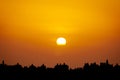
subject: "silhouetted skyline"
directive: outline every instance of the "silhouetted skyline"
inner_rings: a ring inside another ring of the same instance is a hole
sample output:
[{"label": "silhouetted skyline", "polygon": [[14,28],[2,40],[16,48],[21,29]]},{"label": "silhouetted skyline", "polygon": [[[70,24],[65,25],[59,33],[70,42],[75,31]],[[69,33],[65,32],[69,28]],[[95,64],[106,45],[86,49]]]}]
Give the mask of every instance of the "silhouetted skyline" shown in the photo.
[{"label": "silhouetted skyline", "polygon": [[108,60],[105,61],[107,62],[101,63],[99,64],[101,65],[99,65],[95,63],[90,63],[92,64],[85,63],[85,64],[81,69],[80,67],[72,69],[66,64],[65,63],[61,64],[57,64],[53,67],[55,68],[46,67],[43,63],[43,65],[37,67],[32,64],[30,66],[26,66],[22,67],[18,62],[16,65],[9,65],[5,64],[5,63],[3,60],[1,65],[0,63],[0,80],[120,80],[120,65],[117,64],[114,66],[108,62]]}]

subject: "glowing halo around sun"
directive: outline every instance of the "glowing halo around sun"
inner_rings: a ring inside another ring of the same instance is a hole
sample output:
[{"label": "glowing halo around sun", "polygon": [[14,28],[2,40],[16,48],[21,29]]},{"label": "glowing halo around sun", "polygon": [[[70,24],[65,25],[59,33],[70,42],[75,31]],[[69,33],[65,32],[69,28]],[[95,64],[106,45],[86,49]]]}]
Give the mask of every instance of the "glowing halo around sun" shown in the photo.
[{"label": "glowing halo around sun", "polygon": [[66,39],[62,37],[59,37],[59,39],[58,37],[56,41],[57,45],[66,45]]}]

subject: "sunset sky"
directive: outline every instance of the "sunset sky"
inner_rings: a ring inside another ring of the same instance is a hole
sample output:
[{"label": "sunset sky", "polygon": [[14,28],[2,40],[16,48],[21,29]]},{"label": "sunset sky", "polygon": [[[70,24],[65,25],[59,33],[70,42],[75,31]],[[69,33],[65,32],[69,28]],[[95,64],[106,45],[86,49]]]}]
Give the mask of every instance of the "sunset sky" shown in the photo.
[{"label": "sunset sky", "polygon": [[[72,67],[76,67],[83,66],[85,62],[93,63],[91,62],[96,62],[98,63],[106,61],[106,59],[108,59],[110,63],[114,64],[119,63],[120,65],[120,0],[58,0],[5,0],[0,0],[0,61],[5,60],[5,63],[10,64],[16,64],[17,62],[23,65],[24,66],[28,66],[31,64],[38,66],[42,64],[44,64],[48,66],[49,67],[53,67],[55,64],[60,63],[64,63],[64,62]],[[58,37],[62,37],[66,38],[67,44],[64,46],[60,46],[56,44],[56,41]]]}]

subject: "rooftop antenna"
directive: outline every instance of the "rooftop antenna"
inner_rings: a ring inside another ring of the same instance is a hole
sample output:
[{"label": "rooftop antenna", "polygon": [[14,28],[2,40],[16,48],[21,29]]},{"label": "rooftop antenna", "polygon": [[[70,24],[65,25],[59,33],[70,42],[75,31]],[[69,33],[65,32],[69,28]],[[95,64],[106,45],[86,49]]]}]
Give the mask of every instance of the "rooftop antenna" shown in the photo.
[{"label": "rooftop antenna", "polygon": [[3,59],[2,64],[4,65],[5,64]]}]

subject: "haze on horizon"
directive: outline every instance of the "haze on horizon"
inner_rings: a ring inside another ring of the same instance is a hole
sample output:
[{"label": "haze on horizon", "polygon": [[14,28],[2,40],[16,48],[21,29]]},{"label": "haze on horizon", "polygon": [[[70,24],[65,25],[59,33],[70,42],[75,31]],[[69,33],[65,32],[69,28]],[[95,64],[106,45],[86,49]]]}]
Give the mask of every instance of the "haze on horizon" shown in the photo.
[{"label": "haze on horizon", "polygon": [[[8,64],[16,64],[17,62],[23,65],[28,65],[32,64],[39,65],[44,64],[51,67],[58,63],[64,63],[64,62],[72,67],[76,67],[81,66],[85,63],[87,62],[91,63],[92,62],[96,62],[98,63],[106,60],[107,59],[113,64],[119,63],[120,65],[120,1],[118,0],[62,0],[58,1],[54,0],[6,0],[2,1],[2,0],[0,2],[0,61],[4,60]],[[60,46],[56,45],[56,39],[59,37],[65,37],[67,41],[67,45],[65,46]]]}]

